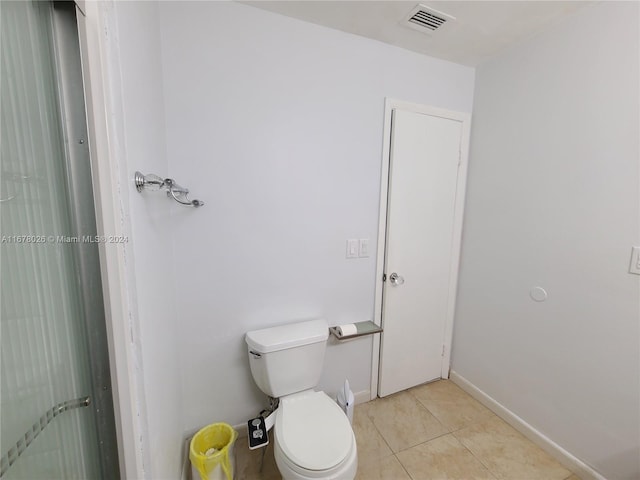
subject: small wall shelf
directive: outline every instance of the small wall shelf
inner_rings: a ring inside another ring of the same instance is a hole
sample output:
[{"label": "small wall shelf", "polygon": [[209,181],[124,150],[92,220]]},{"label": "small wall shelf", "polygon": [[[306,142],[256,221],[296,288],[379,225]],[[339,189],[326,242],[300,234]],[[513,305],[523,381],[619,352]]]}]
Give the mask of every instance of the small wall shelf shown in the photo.
[{"label": "small wall shelf", "polygon": [[329,327],[330,332],[334,337],[340,341],[351,339],[367,335],[370,335],[383,332],[382,328],[371,321],[355,322],[354,324],[357,329],[357,333],[349,335],[341,335],[337,327]]}]

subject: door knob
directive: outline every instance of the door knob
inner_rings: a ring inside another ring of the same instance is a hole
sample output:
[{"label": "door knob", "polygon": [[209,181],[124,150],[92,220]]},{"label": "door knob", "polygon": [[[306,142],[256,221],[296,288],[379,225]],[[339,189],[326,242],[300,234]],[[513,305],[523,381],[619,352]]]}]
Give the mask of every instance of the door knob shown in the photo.
[{"label": "door knob", "polygon": [[391,284],[395,286],[402,285],[405,281],[403,277],[394,272],[389,277]]}]

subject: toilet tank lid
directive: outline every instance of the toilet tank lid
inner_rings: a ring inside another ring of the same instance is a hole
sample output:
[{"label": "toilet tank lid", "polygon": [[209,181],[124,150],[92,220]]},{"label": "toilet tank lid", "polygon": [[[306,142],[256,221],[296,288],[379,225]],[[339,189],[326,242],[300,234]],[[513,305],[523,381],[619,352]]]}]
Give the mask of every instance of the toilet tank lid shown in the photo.
[{"label": "toilet tank lid", "polygon": [[324,342],[328,339],[328,324],[325,319],[316,319],[252,331],[246,334],[245,340],[251,349],[259,353],[267,353],[315,343]]}]

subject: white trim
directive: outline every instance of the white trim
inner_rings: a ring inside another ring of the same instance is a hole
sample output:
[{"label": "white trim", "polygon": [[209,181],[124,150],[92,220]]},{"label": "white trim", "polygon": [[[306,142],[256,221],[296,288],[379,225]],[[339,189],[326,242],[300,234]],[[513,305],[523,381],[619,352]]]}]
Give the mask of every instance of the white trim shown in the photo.
[{"label": "white trim", "polygon": [[[392,106],[393,101],[386,97],[385,102],[383,133],[383,143],[381,167],[381,178],[377,248],[374,302],[374,314],[373,321],[377,326],[382,326],[382,288],[383,290],[382,276],[384,272],[384,259],[386,248],[386,230],[389,164]],[[380,354],[381,334],[373,336],[371,368],[370,397],[371,401],[378,396],[378,389]]]},{"label": "white trim", "polygon": [[[179,479],[183,480],[192,480],[191,469],[191,464],[189,456],[191,439],[193,438],[193,434],[188,436],[184,439],[182,451],[181,478]],[[246,425],[245,428],[245,437],[246,435]]]},{"label": "white trim", "polygon": [[[118,159],[122,158],[122,119],[119,77],[119,59],[115,43],[115,29],[113,25],[113,1],[85,2],[83,11],[77,8],[78,27],[84,84],[97,228],[98,235],[128,236],[131,240],[129,219],[125,216],[126,188],[122,187],[121,173]],[[132,252],[132,245],[117,243],[99,243],[99,250],[106,318],[110,362],[121,478],[145,479],[144,445],[147,437],[146,433],[140,358],[136,342],[138,338],[135,320],[135,299],[127,270]]]},{"label": "white trim", "polygon": [[529,424],[523,419],[491,397],[455,371],[451,371],[450,380],[492,411],[531,441],[537,445],[556,459],[564,466],[571,471],[577,474],[582,480],[608,480],[591,467],[576,457]]},{"label": "white trim", "polygon": [[453,333],[453,326],[455,315],[455,308],[457,296],[458,281],[461,252],[462,236],[467,177],[471,122],[471,114],[461,114],[462,129],[460,143],[460,161],[457,180],[452,242],[449,293],[444,336],[444,351],[441,378],[449,378],[449,374],[451,358],[451,349]]},{"label": "white trim", "polygon": [[371,400],[371,394],[370,390],[366,389],[368,390],[363,390],[355,393],[354,396],[355,405],[359,405],[360,404],[365,403]]},{"label": "white trim", "polygon": [[[391,126],[392,110],[398,109],[460,121],[462,126],[460,153],[460,165],[457,178],[451,265],[448,303],[443,336],[443,343],[445,347],[441,372],[442,378],[448,378],[450,363],[453,326],[459,267],[464,205],[466,189],[471,114],[453,111],[394,99],[385,98],[381,180],[379,214],[374,306],[374,315],[373,322],[378,325],[382,325],[382,276],[384,272],[384,262],[386,247],[386,235],[388,192],[390,146],[391,140]],[[373,340],[370,399],[376,398],[378,393],[378,385],[381,335],[375,335]]]}]

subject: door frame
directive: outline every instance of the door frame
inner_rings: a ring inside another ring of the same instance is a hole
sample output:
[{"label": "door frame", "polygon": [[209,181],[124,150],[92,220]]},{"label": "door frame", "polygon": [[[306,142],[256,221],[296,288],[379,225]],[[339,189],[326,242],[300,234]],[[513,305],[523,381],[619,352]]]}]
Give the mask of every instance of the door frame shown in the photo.
[{"label": "door frame", "polygon": [[[448,378],[449,374],[458,277],[467,176],[471,118],[470,114],[386,97],[385,101],[379,215],[376,267],[376,277],[374,303],[374,324],[383,325],[382,311],[383,291],[383,278],[385,263],[387,228],[387,215],[389,195],[389,182],[392,122],[392,110],[397,109],[444,118],[461,122],[462,128],[459,165],[456,186],[452,248],[446,319],[443,343],[444,347],[441,378]],[[378,396],[378,389],[381,335],[375,335],[373,341],[371,379],[370,391],[372,400]]]}]

